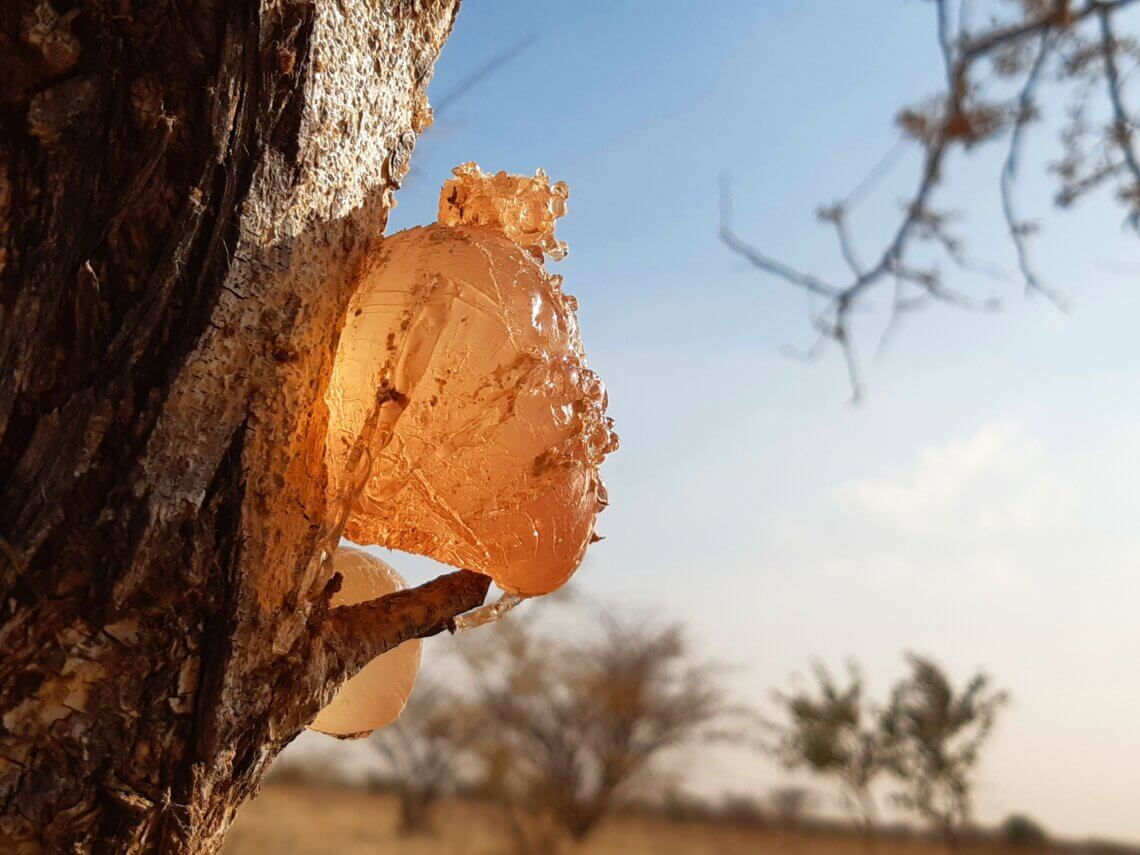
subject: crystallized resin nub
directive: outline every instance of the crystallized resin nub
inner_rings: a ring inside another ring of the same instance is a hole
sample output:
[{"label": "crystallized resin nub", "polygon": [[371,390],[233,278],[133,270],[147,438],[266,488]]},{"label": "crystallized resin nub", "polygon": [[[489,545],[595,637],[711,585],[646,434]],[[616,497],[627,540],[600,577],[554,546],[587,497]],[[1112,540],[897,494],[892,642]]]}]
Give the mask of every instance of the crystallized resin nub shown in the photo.
[{"label": "crystallized resin nub", "polygon": [[551,186],[541,171],[535,178],[483,174],[474,165],[464,165],[441,192],[440,224],[406,230],[385,240],[375,266],[365,276],[353,300],[337,354],[328,396],[331,420],[328,466],[338,495],[350,504],[345,535],[354,541],[414,552],[490,575],[503,590],[524,594],[544,594],[564,583],[580,563],[592,535],[595,515],[606,503],[598,468],[605,454],[616,448],[602,382],[587,366],[574,313],[576,301],[561,291],[561,278],[545,271],[543,252],[562,257],[566,247],[553,238],[554,220],[565,211],[565,185]]}]

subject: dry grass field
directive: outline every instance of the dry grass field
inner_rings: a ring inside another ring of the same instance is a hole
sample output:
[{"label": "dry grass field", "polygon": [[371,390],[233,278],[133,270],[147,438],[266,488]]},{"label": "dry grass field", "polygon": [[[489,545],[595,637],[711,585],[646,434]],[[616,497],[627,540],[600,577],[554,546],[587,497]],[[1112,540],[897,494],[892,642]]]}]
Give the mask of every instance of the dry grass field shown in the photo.
[{"label": "dry grass field", "polygon": [[[397,802],[388,794],[281,784],[266,787],[258,798],[243,808],[229,839],[223,855],[368,855],[448,853],[467,855],[509,855],[513,851],[508,831],[499,828],[493,807],[467,802],[443,803],[438,812],[438,836],[401,837],[396,834]],[[885,840],[867,844],[855,837],[778,831],[636,817],[617,817],[606,824],[575,852],[590,855],[753,855],[764,852],[776,855],[925,855],[946,852],[942,847],[923,841]],[[993,855],[1010,850],[995,846],[965,846],[956,855]],[[1020,855],[1034,855],[1034,850],[1021,848]]]}]

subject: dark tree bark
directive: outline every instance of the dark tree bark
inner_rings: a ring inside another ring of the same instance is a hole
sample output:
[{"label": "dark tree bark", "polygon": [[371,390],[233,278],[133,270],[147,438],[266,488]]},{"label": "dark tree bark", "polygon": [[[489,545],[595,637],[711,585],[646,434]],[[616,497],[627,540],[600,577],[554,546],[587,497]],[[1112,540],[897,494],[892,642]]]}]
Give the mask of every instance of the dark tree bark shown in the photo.
[{"label": "dark tree bark", "polygon": [[462,571],[352,614],[327,607],[335,585],[325,556],[336,546],[338,509],[326,498],[324,387],[356,272],[375,247],[416,139],[429,115],[424,90],[459,0],[0,0],[0,843],[32,851],[209,852],[218,849],[239,804],[255,792],[269,763],[361,663],[408,637],[436,633],[456,614],[482,601],[487,580]]}]

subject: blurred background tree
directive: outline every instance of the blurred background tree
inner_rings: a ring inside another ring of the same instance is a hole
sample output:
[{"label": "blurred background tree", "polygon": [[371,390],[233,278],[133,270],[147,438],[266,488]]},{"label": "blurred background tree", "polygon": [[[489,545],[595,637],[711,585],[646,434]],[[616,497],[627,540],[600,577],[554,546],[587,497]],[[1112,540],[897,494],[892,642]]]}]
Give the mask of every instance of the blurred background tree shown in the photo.
[{"label": "blurred background tree", "polygon": [[[579,604],[563,600],[557,607],[537,606],[527,614],[497,624],[476,643],[472,640],[463,648],[476,680],[478,701],[495,725],[482,733],[481,748],[485,763],[485,791],[496,796],[512,815],[520,839],[545,819],[551,821],[537,848],[550,849],[558,835],[582,841],[663,753],[702,741],[743,739],[745,731],[731,721],[740,712],[732,709],[718,681],[718,668],[692,659],[678,626],[638,626],[591,614]],[[559,637],[541,630],[554,609],[564,610],[574,633]]]},{"label": "blurred background tree", "polygon": [[460,764],[487,723],[483,710],[457,692],[429,677],[421,676],[404,712],[394,723],[377,731],[369,741],[379,754],[400,799],[400,831],[405,834],[432,831],[432,809],[441,796],[454,791]]},{"label": "blurred background tree", "polygon": [[805,823],[815,802],[815,794],[808,788],[797,786],[781,786],[771,790],[768,799],[775,817],[781,827],[786,829],[800,826]]},{"label": "blurred background tree", "polygon": [[805,769],[817,774],[835,778],[839,783],[846,805],[857,814],[866,833],[873,831],[877,813],[871,785],[886,770],[882,748],[882,730],[867,702],[863,677],[855,663],[848,663],[848,682],[841,686],[822,663],[816,663],[812,671],[815,681],[814,687],[803,687],[789,693],[775,692],[775,698],[785,720],[773,723],[777,740],[773,748],[775,756],[788,770]]},{"label": "blurred background tree", "polygon": [[1035,820],[1023,814],[1012,814],[1001,824],[1000,835],[1002,840],[1011,846],[1024,847],[1037,847],[1045,845],[1048,841],[1048,835],[1042,826]]},{"label": "blurred background tree", "polygon": [[1008,700],[1006,692],[992,690],[990,677],[980,672],[971,678],[963,690],[956,691],[944,671],[930,659],[910,654],[907,658],[911,673],[896,685],[883,719],[883,744],[887,764],[904,785],[904,790],[895,796],[899,804],[917,813],[933,825],[949,845],[955,845],[969,822],[973,787],[981,749],[991,733],[998,713]]}]

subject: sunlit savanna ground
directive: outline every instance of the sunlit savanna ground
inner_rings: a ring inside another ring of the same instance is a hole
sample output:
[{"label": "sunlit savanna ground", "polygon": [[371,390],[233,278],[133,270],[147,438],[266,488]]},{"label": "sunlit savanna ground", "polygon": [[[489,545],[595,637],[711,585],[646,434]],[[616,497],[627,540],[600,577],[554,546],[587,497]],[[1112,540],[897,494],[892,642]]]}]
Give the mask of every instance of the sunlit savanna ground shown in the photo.
[{"label": "sunlit savanna ground", "polygon": [[[327,855],[366,855],[449,853],[509,855],[513,850],[510,836],[493,806],[464,802],[444,802],[437,812],[437,836],[400,837],[396,833],[398,806],[395,798],[388,794],[295,785],[266,786],[259,797],[244,807],[225,846],[224,855]],[[922,855],[945,852],[944,848],[922,841],[880,841],[867,846],[857,837],[791,832],[636,817],[618,817],[603,825],[583,846],[569,851],[592,855],[651,853],[655,855],[725,855],[767,853],[787,855]],[[962,855],[1011,851],[996,846],[968,847],[957,850]],[[1034,849],[1018,848],[1017,853],[1033,855]]]}]

